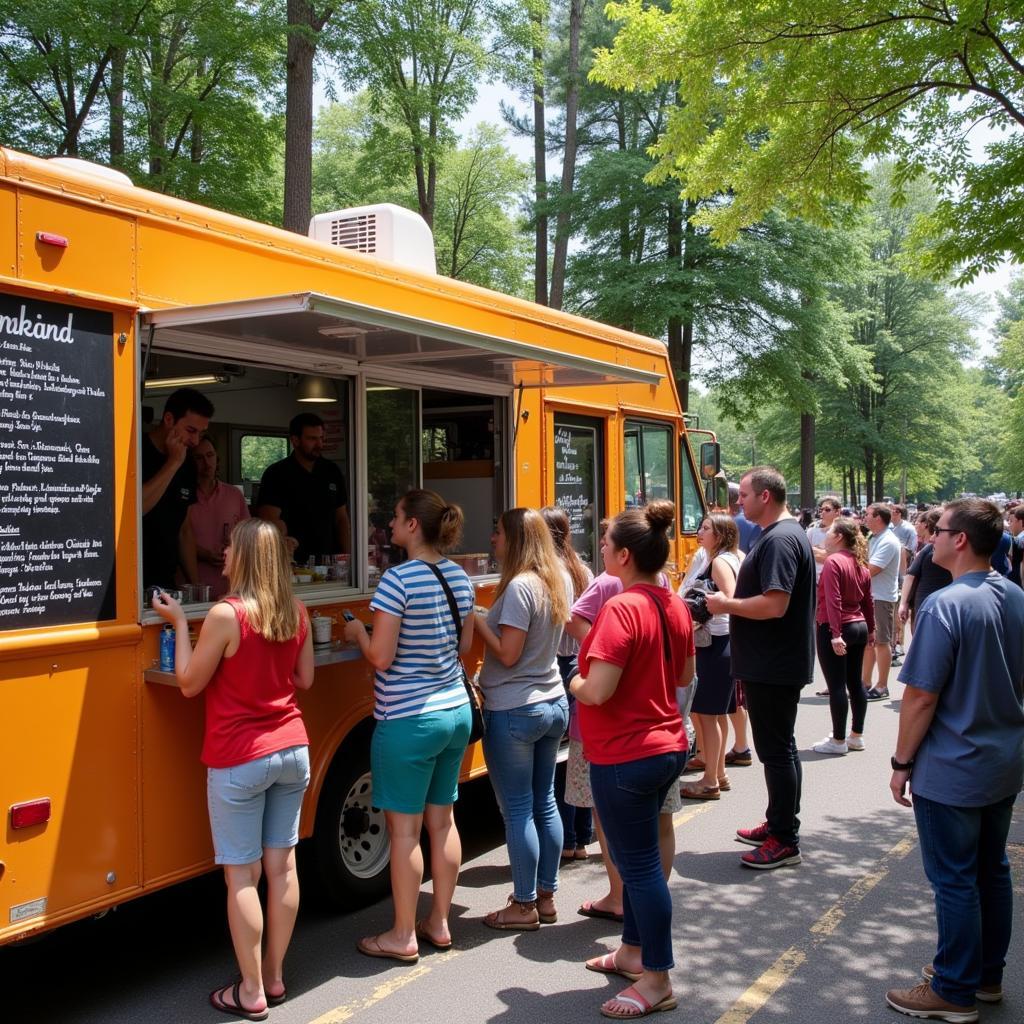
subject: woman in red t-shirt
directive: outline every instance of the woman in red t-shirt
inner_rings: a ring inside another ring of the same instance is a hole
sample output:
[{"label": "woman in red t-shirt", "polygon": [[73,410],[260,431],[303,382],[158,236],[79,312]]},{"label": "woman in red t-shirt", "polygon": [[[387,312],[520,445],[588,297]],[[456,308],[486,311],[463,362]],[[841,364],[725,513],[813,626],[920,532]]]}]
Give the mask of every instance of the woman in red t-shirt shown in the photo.
[{"label": "woman in red t-shirt", "polygon": [[682,600],[659,585],[658,576],[669,554],[668,530],[676,514],[673,502],[656,501],[641,509],[629,509],[611,521],[603,553],[605,571],[621,580],[624,591],[604,604],[579,652],[580,675],[572,680],[570,691],[577,698],[585,759],[590,762],[593,796],[613,859],[624,880],[622,943],[616,951],[588,962],[587,969],[629,977],[635,983],[602,1006],[603,1015],[623,1019],[676,1007],[667,971],[672,969],[671,900],[659,858],[658,817],[664,799],[686,763],[687,737],[675,698],[676,686],[687,686],[693,677],[695,652],[691,617]]},{"label": "woman in red t-shirt", "polygon": [[[206,692],[206,717],[202,761],[208,768],[207,795],[216,862],[224,866],[229,925],[241,975],[239,981],[211,992],[210,1003],[220,1011],[249,1020],[266,1020],[268,1006],[284,1002],[283,961],[294,926],[299,894],[294,858],[302,799],[309,780],[308,739],[294,693],[310,687],[314,676],[313,650],[307,613],[291,592],[289,556],[282,536],[272,524],[255,518],[236,525],[224,557],[231,595],[210,609],[193,653],[183,610],[175,600],[160,592],[153,599],[153,608],[176,627],[175,673],[182,693],[188,698]],[[267,881],[267,950],[261,955],[263,916],[257,888],[262,869]]]}]

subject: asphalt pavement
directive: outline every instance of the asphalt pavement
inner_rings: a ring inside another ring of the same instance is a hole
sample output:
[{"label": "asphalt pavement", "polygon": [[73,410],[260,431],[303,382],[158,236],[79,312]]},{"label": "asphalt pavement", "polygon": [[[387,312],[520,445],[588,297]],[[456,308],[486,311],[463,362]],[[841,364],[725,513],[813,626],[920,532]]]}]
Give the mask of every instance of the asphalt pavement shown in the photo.
[{"label": "asphalt pavement", "polygon": [[[687,802],[675,819],[677,850],[671,881],[677,1011],[657,1019],[692,1024],[903,1020],[883,1002],[887,987],[915,985],[935,949],[932,897],[922,871],[912,812],[893,803],[888,787],[901,689],[897,683],[891,700],[869,705],[865,751],[840,757],[814,754],[809,747],[829,732],[827,701],[806,688],[796,731],[804,768],[802,865],[765,872],[740,868],[734,830],[763,820],[765,793],[760,765],[732,770],[733,790],[716,802]],[[600,1019],[599,1004],[628,983],[583,970],[583,960],[616,947],[615,925],[576,915],[582,900],[602,895],[604,872],[597,856],[564,869],[557,898],[559,922],[532,933],[499,933],[484,927],[481,916],[503,905],[511,887],[500,822],[486,780],[466,786],[458,817],[467,849],[451,925],[456,946],[448,952],[426,952],[414,967],[369,959],[355,952],[355,939],[387,929],[391,920],[388,902],[338,917],[324,910],[309,886],[287,965],[288,1000],[269,1015],[274,1024],[484,1024],[553,1024]],[[208,1006],[208,991],[235,978],[218,877],[210,876],[126,906],[101,921],[82,922],[29,946],[0,950],[0,1022],[210,1024],[231,1019]],[[982,1021],[1003,1024],[1024,1020],[1024,974],[1019,970],[1024,929],[1024,814],[1019,803],[1010,836],[1015,873],[1015,925],[1001,1004],[981,1007]]]}]

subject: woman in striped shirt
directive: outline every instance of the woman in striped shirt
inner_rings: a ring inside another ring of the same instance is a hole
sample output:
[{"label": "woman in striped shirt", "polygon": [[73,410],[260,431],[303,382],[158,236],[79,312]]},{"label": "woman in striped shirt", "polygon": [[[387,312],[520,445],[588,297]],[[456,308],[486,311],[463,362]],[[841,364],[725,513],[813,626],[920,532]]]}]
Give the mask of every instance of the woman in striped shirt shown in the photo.
[{"label": "woman in striped shirt", "polygon": [[[345,624],[344,637],[356,643],[375,670],[375,728],[371,748],[374,805],[384,810],[391,843],[391,877],[395,914],[391,930],[359,940],[357,947],[364,955],[415,963],[420,940],[442,950],[451,946],[448,916],[461,862],[461,842],[452,816],[459,773],[470,731],[470,711],[458,656],[470,650],[473,634],[473,587],[465,571],[442,554],[457,544],[464,524],[462,511],[432,491],[411,490],[397,503],[391,524],[393,544],[405,548],[410,559],[385,571],[369,607],[374,613],[372,639],[358,619]],[[429,915],[417,922],[415,915],[424,870],[419,836],[425,824],[430,837],[433,896]],[[431,566],[440,570],[453,595],[462,621],[461,635],[457,637],[448,599]]]}]

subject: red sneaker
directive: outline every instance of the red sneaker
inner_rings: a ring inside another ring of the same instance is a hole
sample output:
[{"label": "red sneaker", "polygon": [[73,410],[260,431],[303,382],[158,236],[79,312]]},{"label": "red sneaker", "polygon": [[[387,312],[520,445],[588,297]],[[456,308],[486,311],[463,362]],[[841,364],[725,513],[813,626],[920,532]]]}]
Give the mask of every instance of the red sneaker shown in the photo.
[{"label": "red sneaker", "polygon": [[770,837],[770,833],[767,822],[763,822],[759,825],[749,829],[740,829],[736,831],[736,841],[757,847],[761,845]]},{"label": "red sneaker", "polygon": [[797,865],[802,861],[798,847],[782,843],[772,835],[755,850],[741,856],[741,862],[744,866],[757,869],[772,869],[784,866]]}]

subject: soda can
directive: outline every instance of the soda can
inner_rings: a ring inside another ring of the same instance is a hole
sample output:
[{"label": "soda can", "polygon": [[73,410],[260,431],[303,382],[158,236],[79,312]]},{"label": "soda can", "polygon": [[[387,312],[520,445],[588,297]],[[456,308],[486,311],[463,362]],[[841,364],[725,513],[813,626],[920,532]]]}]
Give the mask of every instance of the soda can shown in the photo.
[{"label": "soda can", "polygon": [[175,645],[176,641],[174,627],[168,624],[163,627],[160,636],[160,670],[166,672],[173,672],[175,669]]}]

